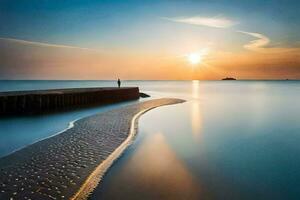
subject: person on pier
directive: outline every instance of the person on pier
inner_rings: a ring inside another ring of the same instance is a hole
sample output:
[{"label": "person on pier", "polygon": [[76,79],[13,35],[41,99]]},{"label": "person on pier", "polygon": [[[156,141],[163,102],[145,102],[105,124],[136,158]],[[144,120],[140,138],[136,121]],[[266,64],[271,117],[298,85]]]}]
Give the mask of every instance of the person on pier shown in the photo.
[{"label": "person on pier", "polygon": [[119,88],[121,87],[121,82],[119,78],[118,79],[117,83]]}]

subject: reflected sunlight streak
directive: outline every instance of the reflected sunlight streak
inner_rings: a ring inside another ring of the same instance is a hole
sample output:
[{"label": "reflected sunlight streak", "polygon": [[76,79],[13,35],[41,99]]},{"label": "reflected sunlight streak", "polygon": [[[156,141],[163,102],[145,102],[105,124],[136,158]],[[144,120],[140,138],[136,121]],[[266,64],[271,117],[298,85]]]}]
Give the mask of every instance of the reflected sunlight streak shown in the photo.
[{"label": "reflected sunlight streak", "polygon": [[[193,136],[196,138],[199,138],[201,131],[202,123],[202,119],[201,115],[200,106],[199,102],[198,102],[194,100],[192,103],[191,110],[191,118]],[[193,98],[198,100],[200,96],[199,93],[200,86],[199,88],[200,81],[196,80],[193,80],[192,83],[192,92]]]},{"label": "reflected sunlight streak", "polygon": [[198,80],[193,80],[192,83],[192,94],[193,98],[198,99],[199,97],[199,87],[200,81]]},{"label": "reflected sunlight streak", "polygon": [[202,124],[202,120],[200,108],[200,104],[198,102],[194,101],[195,102],[192,102],[191,110],[191,114],[192,132],[195,139],[199,139],[199,138],[201,134]]},{"label": "reflected sunlight streak", "polygon": [[[193,176],[183,162],[178,157],[166,140],[162,133],[153,133],[155,134],[148,135],[131,158],[123,169],[119,171],[117,177],[121,180],[120,184],[111,189],[113,190],[118,187],[125,188],[124,191],[128,190],[128,187],[132,188],[139,187],[139,198],[143,200],[143,195],[150,196],[155,199],[160,196],[166,197],[166,199],[172,199],[176,198],[183,199],[199,199],[201,191],[200,185],[194,180]],[[130,182],[131,186],[123,186],[125,182]],[[119,191],[118,195],[122,196],[122,192]]]}]

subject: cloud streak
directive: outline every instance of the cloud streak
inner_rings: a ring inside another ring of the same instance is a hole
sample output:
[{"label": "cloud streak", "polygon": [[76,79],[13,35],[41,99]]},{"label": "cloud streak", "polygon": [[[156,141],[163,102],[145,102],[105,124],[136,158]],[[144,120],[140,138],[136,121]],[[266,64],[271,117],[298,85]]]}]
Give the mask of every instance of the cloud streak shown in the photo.
[{"label": "cloud streak", "polygon": [[224,17],[205,17],[195,16],[193,17],[187,17],[169,18],[164,18],[164,19],[175,22],[189,24],[194,25],[211,27],[218,28],[229,28],[239,23],[236,22],[231,20]]},{"label": "cloud streak", "polygon": [[255,38],[256,38],[243,46],[245,49],[256,52],[260,53],[271,54],[278,54],[287,53],[293,55],[300,55],[300,50],[299,48],[283,47],[271,47],[268,45],[272,42],[271,41],[268,37],[264,35],[259,33],[242,31],[236,31],[243,34],[249,35]]},{"label": "cloud streak", "polygon": [[10,38],[1,38],[0,36],[0,41],[3,41],[17,43],[19,44],[32,46],[43,47],[60,48],[77,49],[82,50],[97,51],[93,49],[79,47],[75,46],[64,45],[56,44],[46,43],[31,41],[18,39]]},{"label": "cloud streak", "polygon": [[237,32],[252,36],[253,37],[257,38],[256,39],[251,41],[248,43],[244,45],[244,48],[251,51],[259,52],[263,52],[265,51],[265,47],[270,43],[270,39],[266,36],[262,34],[258,33],[249,32],[241,31],[237,31]]},{"label": "cloud streak", "polygon": [[[247,35],[253,37],[254,39],[242,46],[244,48],[250,51],[260,53],[269,53],[267,54],[274,53],[276,54],[281,53],[290,53],[299,55],[299,48],[277,47],[271,47],[270,45],[271,41],[270,38],[263,34],[255,32],[250,32],[238,30],[233,30],[233,31]],[[218,16],[214,17],[206,17],[194,16],[192,17],[180,17],[168,18],[164,18],[162,19],[168,20],[174,22],[193,25],[209,27],[218,28],[224,29],[232,27],[237,24],[239,23],[237,22],[227,18]]]}]

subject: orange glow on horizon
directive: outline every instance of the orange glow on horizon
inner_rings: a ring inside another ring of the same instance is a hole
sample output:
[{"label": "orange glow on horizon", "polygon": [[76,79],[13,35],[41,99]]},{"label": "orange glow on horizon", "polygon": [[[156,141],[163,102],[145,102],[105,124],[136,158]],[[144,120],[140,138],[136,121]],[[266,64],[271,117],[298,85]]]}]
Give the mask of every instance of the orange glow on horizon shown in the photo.
[{"label": "orange glow on horizon", "polygon": [[[300,78],[300,52],[296,49],[292,50],[278,49],[275,51],[268,51],[261,53],[246,51],[227,52],[210,49],[208,55],[207,48],[187,54],[178,51],[172,52],[167,49],[164,51],[141,51],[125,49],[116,49],[113,51],[92,51],[81,49],[63,48],[44,46],[36,46],[29,44],[24,44],[14,43],[12,48],[17,50],[7,53],[14,61],[12,66],[8,64],[3,65],[6,69],[7,77],[13,76],[16,79],[84,79],[114,79],[117,77],[122,77],[122,79],[137,80],[218,80],[225,77],[232,76],[241,79],[261,79]],[[22,65],[17,74],[13,66],[19,64]],[[21,44],[22,50],[17,51]],[[182,51],[188,51],[186,46]],[[196,66],[191,69],[191,65]]]}]

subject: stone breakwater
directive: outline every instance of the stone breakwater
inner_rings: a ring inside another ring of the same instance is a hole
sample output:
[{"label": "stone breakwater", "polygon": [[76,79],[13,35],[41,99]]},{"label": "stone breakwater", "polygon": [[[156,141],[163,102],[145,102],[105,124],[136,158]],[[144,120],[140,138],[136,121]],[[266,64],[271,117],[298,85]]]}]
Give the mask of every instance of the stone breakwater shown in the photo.
[{"label": "stone breakwater", "polygon": [[49,199],[84,199],[99,182],[105,171],[130,143],[127,141],[132,139],[131,133],[134,132],[137,126],[137,119],[140,114],[156,107],[184,102],[184,100],[164,98],[139,103],[81,119],[75,122],[74,127],[52,137],[38,142],[7,156],[0,159],[0,199],[41,199],[45,200]]},{"label": "stone breakwater", "polygon": [[44,90],[30,91],[8,92],[0,92],[0,116],[8,115],[25,114],[32,114],[53,111],[62,110],[79,107],[86,106],[106,104],[118,102],[139,99],[139,87],[133,87],[111,88],[85,88],[63,89]]}]

